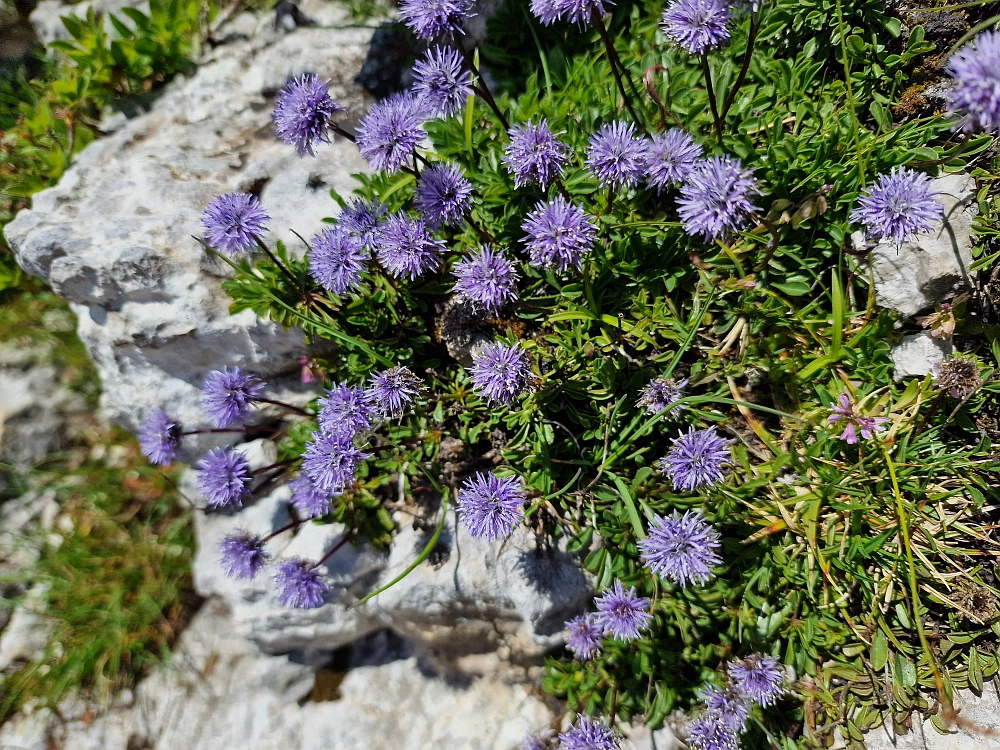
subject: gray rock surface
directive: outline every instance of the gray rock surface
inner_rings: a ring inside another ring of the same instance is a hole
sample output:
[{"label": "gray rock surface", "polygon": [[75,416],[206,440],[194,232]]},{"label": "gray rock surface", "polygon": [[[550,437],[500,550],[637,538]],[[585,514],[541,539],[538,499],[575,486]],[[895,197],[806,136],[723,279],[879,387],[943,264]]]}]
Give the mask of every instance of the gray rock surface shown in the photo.
[{"label": "gray rock surface", "polygon": [[903,341],[892,349],[891,356],[894,366],[894,377],[896,381],[915,376],[922,377],[932,372],[934,366],[940,362],[954,350],[951,343],[945,339],[933,338],[926,330],[917,334],[904,336]]}]

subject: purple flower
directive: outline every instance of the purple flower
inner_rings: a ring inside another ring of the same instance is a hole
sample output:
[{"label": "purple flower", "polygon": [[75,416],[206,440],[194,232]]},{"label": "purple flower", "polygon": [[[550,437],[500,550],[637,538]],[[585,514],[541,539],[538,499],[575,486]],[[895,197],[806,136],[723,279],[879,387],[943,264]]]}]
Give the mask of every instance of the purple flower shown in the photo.
[{"label": "purple flower", "polygon": [[935,193],[931,190],[930,179],[925,173],[916,172],[905,167],[895,167],[889,175],[880,175],[875,184],[866,189],[859,198],[857,207],[850,213],[850,220],[864,225],[866,237],[882,241],[891,240],[898,245],[909,239],[918,232],[931,230],[943,216],[943,206],[934,199]]},{"label": "purple flower", "polygon": [[532,265],[544,268],[550,267],[561,273],[570,268],[581,270],[583,256],[592,249],[597,235],[596,229],[583,209],[561,197],[557,197],[548,203],[540,201],[533,212],[529,213],[522,226],[527,235],[524,237]]},{"label": "purple flower", "polygon": [[439,267],[441,263],[441,255],[446,249],[443,241],[432,238],[430,231],[424,221],[411,218],[404,213],[400,212],[392,215],[382,223],[376,236],[377,256],[380,263],[388,272],[397,278],[411,280]]},{"label": "purple flower", "polygon": [[208,206],[202,216],[202,223],[206,230],[208,243],[214,249],[226,255],[233,257],[246,253],[253,249],[267,230],[266,223],[270,218],[260,205],[256,196],[246,193],[234,192],[217,197]]},{"label": "purple flower", "polygon": [[475,476],[466,480],[458,494],[457,505],[463,525],[474,538],[490,542],[500,539],[506,539],[524,517],[522,508],[525,497],[525,492],[520,479],[516,477],[498,477],[493,474],[478,472]]},{"label": "purple flower", "polygon": [[222,538],[218,548],[221,555],[220,563],[226,575],[237,580],[251,580],[255,579],[270,557],[264,550],[265,538],[244,532],[239,532]]},{"label": "purple flower", "polygon": [[727,665],[727,671],[737,691],[747,700],[765,707],[774,704],[784,692],[784,672],[776,658],[759,653],[755,653],[742,660],[734,660]]},{"label": "purple flower", "polygon": [[376,103],[360,121],[356,137],[356,142],[360,152],[374,170],[398,171],[407,161],[426,134],[421,126],[424,118],[423,108],[410,92],[401,92]]},{"label": "purple flower", "polygon": [[712,715],[734,732],[738,733],[743,731],[750,713],[751,707],[741,693],[731,686],[719,687],[709,683],[702,691],[700,696],[705,705],[706,712]]},{"label": "purple flower", "polygon": [[660,191],[670,185],[683,182],[697,164],[703,153],[702,149],[687,132],[677,128],[673,128],[664,133],[653,135],[647,148],[646,179],[648,185]]},{"label": "purple flower", "polygon": [[234,423],[242,421],[250,411],[250,407],[259,401],[265,384],[254,375],[246,374],[238,367],[233,367],[211,372],[206,378],[201,389],[201,403],[216,428],[224,428]]},{"label": "purple flower", "polygon": [[328,291],[341,295],[352,287],[356,288],[360,286],[362,274],[365,270],[365,263],[371,256],[361,237],[350,234],[348,230],[342,226],[322,230],[310,240],[311,250],[309,257],[310,271],[314,279]]},{"label": "purple flower", "polygon": [[474,388],[489,404],[510,405],[523,391],[534,387],[536,379],[531,369],[532,361],[527,352],[518,344],[491,343],[484,346],[478,356],[474,356],[471,376]]},{"label": "purple flower", "polygon": [[330,512],[332,493],[321,491],[307,475],[303,474],[297,478],[290,481],[288,485],[291,491],[291,497],[290,502],[300,519],[320,518]]},{"label": "purple flower", "polygon": [[422,215],[427,225],[436,230],[441,224],[460,225],[471,204],[472,184],[464,175],[464,171],[459,167],[450,163],[445,165],[435,164],[423,171],[414,193],[415,206]]},{"label": "purple flower", "polygon": [[243,453],[229,449],[213,448],[198,462],[197,481],[199,490],[206,500],[209,509],[215,509],[241,505],[249,495],[252,478],[248,461]]},{"label": "purple flower", "polygon": [[480,250],[457,263],[453,270],[457,280],[454,286],[454,291],[457,296],[467,300],[491,313],[495,314],[507,303],[517,300],[517,283],[519,276],[510,260],[501,252],[495,252],[490,245],[484,245]]},{"label": "purple flower", "polygon": [[597,617],[594,613],[585,613],[565,623],[566,630],[568,631],[567,648],[573,652],[576,659],[583,661],[589,660],[600,650],[602,642],[602,629]]},{"label": "purple flower", "polygon": [[591,721],[587,716],[580,716],[576,724],[566,732],[559,735],[562,746],[565,750],[618,750],[620,742],[613,729],[598,721]]},{"label": "purple flower", "polygon": [[516,187],[523,187],[530,184],[539,184],[543,189],[560,178],[571,153],[569,147],[558,139],[550,129],[546,120],[542,119],[538,125],[530,123],[513,127],[509,131],[510,142],[505,150],[503,161],[514,178]]},{"label": "purple flower", "polygon": [[674,439],[667,456],[660,461],[660,470],[670,478],[675,489],[690,492],[702,487],[713,485],[724,478],[723,465],[729,462],[730,456],[727,441],[717,435],[715,426],[697,432],[692,426],[688,432]]},{"label": "purple flower", "polygon": [[455,49],[438,45],[428,51],[423,59],[416,63],[413,68],[414,83],[413,90],[417,95],[426,99],[435,114],[439,116],[450,116],[460,112],[465,105],[469,96],[473,94],[471,73],[465,69],[462,55]]},{"label": "purple flower", "polygon": [[285,144],[295,146],[298,156],[314,155],[313,144],[320,142],[328,142],[331,119],[335,113],[346,109],[332,99],[329,93],[327,84],[313,73],[289,80],[279,95],[272,116],[274,120],[276,134]]},{"label": "purple flower", "polygon": [[167,465],[176,460],[180,448],[183,429],[181,423],[170,416],[164,411],[160,409],[152,409],[147,416],[138,435],[141,452],[153,463],[159,465]]},{"label": "purple flower", "polygon": [[406,408],[414,404],[416,398],[423,389],[422,380],[406,367],[397,366],[375,374],[369,379],[368,398],[385,417],[399,418]]},{"label": "purple flower", "polygon": [[650,599],[637,596],[635,586],[626,592],[621,582],[616,580],[611,588],[605,590],[600,597],[595,598],[598,622],[605,634],[624,641],[632,640],[640,637],[640,631],[646,628],[653,618],[649,611]]},{"label": "purple flower", "polygon": [[[636,406],[645,409],[647,413],[655,414],[677,402],[683,395],[683,389],[688,385],[688,380],[677,381],[672,378],[653,378],[640,392]],[[683,405],[672,409],[671,414],[675,415],[684,409]]]},{"label": "purple flower", "polygon": [[382,216],[387,210],[386,206],[376,201],[370,202],[360,199],[356,199],[342,210],[338,217],[338,224],[352,234],[360,237],[365,246],[372,246],[376,234],[378,225]]},{"label": "purple flower", "polygon": [[321,607],[324,603],[324,595],[329,586],[316,569],[306,561],[298,558],[290,558],[279,563],[273,579],[277,592],[278,602],[284,606],[295,608],[310,609]]},{"label": "purple flower", "polygon": [[693,750],[739,750],[738,734],[717,716],[713,714],[709,714],[700,718],[688,726],[686,744]]},{"label": "purple flower", "polygon": [[635,137],[635,127],[630,123],[617,121],[603,126],[590,137],[587,154],[587,165],[590,171],[598,180],[601,186],[610,188],[616,191],[635,186],[646,171],[647,163],[647,145],[645,141]]},{"label": "purple flower", "polygon": [[614,6],[614,2],[601,0],[532,0],[530,8],[532,13],[545,25],[549,25],[558,19],[573,23],[588,24],[591,20],[595,10],[600,17],[609,12],[604,5]]},{"label": "purple flower", "polygon": [[956,82],[949,96],[949,109],[964,115],[959,127],[965,130],[979,129],[994,133],[1000,130],[1000,32],[987,31],[978,35],[971,44],[965,46],[950,58],[946,71]]},{"label": "purple flower", "polygon": [[729,41],[730,37],[728,26],[730,20],[729,5],[725,0],[675,0],[668,5],[663,14],[661,28],[668,37],[690,53],[700,55],[723,45]]},{"label": "purple flower", "polygon": [[340,494],[352,483],[359,464],[365,459],[372,457],[357,448],[351,439],[338,435],[329,435],[322,432],[314,432],[305,447],[303,454],[303,472],[314,484],[318,490],[333,495]]},{"label": "purple flower", "polygon": [[645,566],[658,575],[684,586],[689,583],[704,584],[713,577],[711,568],[723,562],[715,550],[721,546],[718,532],[706,522],[699,511],[687,511],[681,517],[675,509],[672,516],[665,518],[656,514],[647,538],[638,542]]},{"label": "purple flower", "polygon": [[750,170],[744,169],[739,159],[727,155],[721,157],[715,156],[702,160],[692,168],[680,189],[681,196],[677,203],[683,229],[690,236],[702,235],[706,241],[713,241],[743,228],[751,214],[758,208],[751,204],[752,197],[760,193]]},{"label": "purple flower", "polygon": [[463,22],[469,15],[473,0],[403,0],[399,7],[405,22],[414,32],[419,39],[431,40],[437,37],[464,33]]},{"label": "purple flower", "polygon": [[877,433],[884,431],[883,423],[888,422],[888,418],[880,417],[872,417],[856,412],[854,403],[846,392],[842,392],[839,397],[839,404],[834,406],[828,419],[829,423],[845,422],[845,428],[840,438],[851,445],[858,443],[858,431],[863,439],[870,439]]},{"label": "purple flower", "polygon": [[320,427],[324,434],[349,439],[372,428],[378,417],[378,410],[370,395],[364,388],[341,383],[326,391],[326,395],[318,400],[320,408],[318,419]]}]

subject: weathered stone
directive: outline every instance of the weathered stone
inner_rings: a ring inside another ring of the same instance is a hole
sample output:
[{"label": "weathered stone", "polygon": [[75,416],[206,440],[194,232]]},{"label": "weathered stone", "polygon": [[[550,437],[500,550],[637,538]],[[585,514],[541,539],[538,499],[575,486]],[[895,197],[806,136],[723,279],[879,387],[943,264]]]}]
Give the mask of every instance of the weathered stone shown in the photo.
[{"label": "weathered stone", "polygon": [[903,341],[892,349],[891,356],[894,366],[894,379],[899,381],[907,377],[917,376],[922,377],[932,372],[934,366],[940,362],[954,350],[951,343],[945,339],[933,338],[926,330],[914,335],[904,336]]},{"label": "weathered stone", "polygon": [[31,660],[39,657],[46,646],[53,626],[42,614],[46,592],[44,587],[36,586],[28,593],[23,602],[16,607],[0,637],[0,672],[16,669]]}]

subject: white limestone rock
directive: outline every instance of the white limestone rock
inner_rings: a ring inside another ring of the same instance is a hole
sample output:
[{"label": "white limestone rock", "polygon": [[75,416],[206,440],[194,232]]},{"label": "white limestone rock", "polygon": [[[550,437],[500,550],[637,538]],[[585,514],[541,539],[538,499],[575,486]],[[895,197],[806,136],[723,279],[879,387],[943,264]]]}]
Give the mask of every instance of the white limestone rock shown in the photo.
[{"label": "white limestone rock", "polygon": [[933,372],[933,367],[954,351],[951,343],[944,339],[935,338],[925,331],[912,335],[903,336],[903,341],[892,349],[890,354],[894,365],[894,378],[897,382],[909,377],[922,377]]}]

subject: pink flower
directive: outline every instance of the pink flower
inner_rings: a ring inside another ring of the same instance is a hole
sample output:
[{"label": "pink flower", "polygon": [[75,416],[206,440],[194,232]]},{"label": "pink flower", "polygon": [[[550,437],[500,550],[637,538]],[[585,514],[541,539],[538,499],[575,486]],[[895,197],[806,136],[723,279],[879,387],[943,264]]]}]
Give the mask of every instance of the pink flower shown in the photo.
[{"label": "pink flower", "polygon": [[839,397],[839,405],[832,408],[828,421],[834,423],[844,420],[846,424],[840,438],[849,444],[857,444],[859,431],[863,439],[870,440],[876,433],[880,433],[885,430],[881,425],[889,420],[883,417],[873,417],[855,412],[855,406],[847,392],[842,392]]}]

